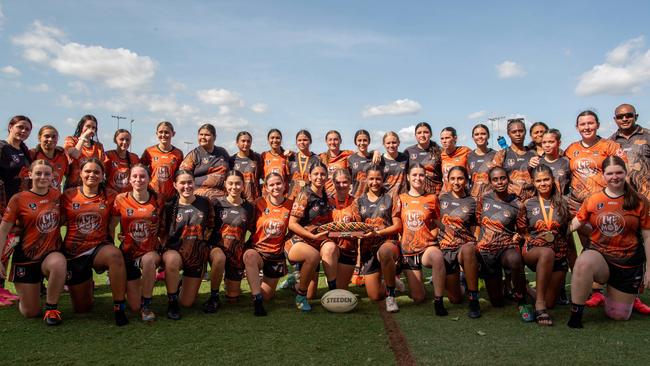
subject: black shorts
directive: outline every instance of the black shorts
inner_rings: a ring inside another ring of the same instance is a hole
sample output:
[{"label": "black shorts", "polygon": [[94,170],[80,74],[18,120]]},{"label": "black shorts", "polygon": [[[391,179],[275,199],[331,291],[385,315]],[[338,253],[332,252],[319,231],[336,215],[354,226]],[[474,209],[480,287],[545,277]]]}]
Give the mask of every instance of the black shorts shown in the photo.
[{"label": "black shorts", "polygon": [[445,264],[446,274],[448,275],[455,274],[460,272],[460,264],[458,259],[461,247],[453,249],[442,249],[443,256]]},{"label": "black shorts", "polygon": [[479,264],[479,274],[481,278],[488,279],[499,277],[503,276],[503,267],[501,263],[502,257],[505,251],[513,248],[504,248],[494,252],[482,251],[477,251],[477,257]]},{"label": "black shorts", "polygon": [[621,267],[614,264],[607,260],[606,261],[608,265],[610,274],[608,279],[607,284],[622,292],[630,294],[638,294],[638,293],[643,281],[644,271],[644,266],[640,265],[632,267]]},{"label": "black shorts", "polygon": [[42,265],[43,261],[41,261],[26,263],[14,263],[12,262],[10,275],[9,278],[10,281],[16,283],[21,283],[32,284],[41,283],[44,278],[42,271]]},{"label": "black shorts", "polygon": [[[102,243],[97,246],[91,253],[77,257],[68,259],[67,262],[67,273],[66,284],[71,286],[81,284],[93,278],[93,266],[95,257],[103,247],[112,244]],[[95,270],[96,273],[100,274],[104,272],[104,270]]]},{"label": "black shorts", "polygon": [[357,256],[356,253],[348,252],[347,252],[340,250],[339,252],[339,256],[338,263],[341,264],[348,265],[352,265],[352,266],[356,265],[357,260]]},{"label": "black shorts", "polygon": [[141,258],[133,259],[127,259],[126,257],[124,258],[125,264],[127,281],[132,281],[140,279],[142,275],[141,271],[140,262]]},{"label": "black shorts", "polygon": [[362,250],[361,253],[361,264],[359,272],[360,275],[368,275],[379,272],[381,269],[380,261],[377,257],[377,251],[373,249],[368,251]]},{"label": "black shorts", "polygon": [[401,259],[401,264],[400,266],[402,270],[422,271],[422,257],[424,253],[419,254],[406,256],[402,256]]},{"label": "black shorts", "polygon": [[258,252],[262,258],[263,262],[263,266],[262,270],[264,277],[275,279],[282,277],[288,273],[286,260],[284,254],[276,255],[271,255],[260,253]]}]

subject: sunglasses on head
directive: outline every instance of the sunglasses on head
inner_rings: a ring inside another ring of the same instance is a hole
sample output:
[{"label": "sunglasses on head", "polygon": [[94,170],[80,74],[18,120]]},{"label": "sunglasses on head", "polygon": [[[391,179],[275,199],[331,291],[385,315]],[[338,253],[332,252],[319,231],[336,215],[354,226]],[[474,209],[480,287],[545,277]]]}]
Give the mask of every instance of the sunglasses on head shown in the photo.
[{"label": "sunglasses on head", "polygon": [[627,112],[629,113],[617,114],[616,113],[615,117],[617,120],[621,120],[625,118],[630,119],[636,118],[636,114],[631,112]]}]

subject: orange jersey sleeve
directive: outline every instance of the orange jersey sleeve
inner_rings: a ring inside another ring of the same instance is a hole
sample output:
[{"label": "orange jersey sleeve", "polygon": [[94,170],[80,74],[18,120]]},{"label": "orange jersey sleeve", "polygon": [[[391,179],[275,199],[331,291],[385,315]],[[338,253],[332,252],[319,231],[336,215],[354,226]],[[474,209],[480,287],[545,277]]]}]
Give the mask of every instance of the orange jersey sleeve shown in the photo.
[{"label": "orange jersey sleeve", "polygon": [[3,221],[12,223],[19,230],[20,244],[15,248],[14,261],[19,260],[39,261],[51,252],[61,250],[62,244],[60,229],[60,192],[52,188],[44,195],[39,195],[30,191],[25,191],[18,193],[11,198],[4,213]]},{"label": "orange jersey sleeve", "polygon": [[415,197],[405,193],[399,195],[399,201],[401,212],[401,218],[403,226],[401,245],[403,255],[407,256],[420,254],[429,246],[434,245],[435,239],[431,231],[434,227],[434,220],[440,219],[440,209],[438,200],[436,196],[431,194]]}]

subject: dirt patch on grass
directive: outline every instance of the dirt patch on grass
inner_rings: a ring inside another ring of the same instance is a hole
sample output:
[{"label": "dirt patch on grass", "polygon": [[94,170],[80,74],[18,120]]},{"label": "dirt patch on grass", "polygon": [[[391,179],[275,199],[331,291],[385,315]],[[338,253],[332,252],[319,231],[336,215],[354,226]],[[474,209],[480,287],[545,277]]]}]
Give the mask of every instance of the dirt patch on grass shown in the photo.
[{"label": "dirt patch on grass", "polygon": [[396,364],[400,366],[407,366],[416,365],[416,362],[405,337],[396,321],[392,315],[386,311],[385,307],[383,302],[379,302],[378,305],[380,314],[384,324],[384,328],[389,340],[389,345],[395,357]]}]

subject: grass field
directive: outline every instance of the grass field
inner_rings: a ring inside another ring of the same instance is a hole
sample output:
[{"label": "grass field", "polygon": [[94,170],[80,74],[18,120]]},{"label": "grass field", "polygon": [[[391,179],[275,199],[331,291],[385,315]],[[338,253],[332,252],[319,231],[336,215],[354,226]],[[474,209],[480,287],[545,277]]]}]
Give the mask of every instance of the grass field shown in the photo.
[{"label": "grass field", "polygon": [[[238,304],[225,304],[217,314],[204,315],[199,306],[209,291],[208,282],[202,284],[200,301],[191,309],[184,309],[182,320],[175,322],[165,318],[166,300],[164,286],[160,282],[155,290],[154,308],[160,319],[151,325],[144,324],[134,315],[130,316],[131,324],[119,328],[113,325],[110,292],[103,276],[97,276],[96,307],[90,314],[78,315],[72,313],[68,296],[64,294],[61,305],[65,323],[58,327],[46,327],[40,319],[23,319],[15,307],[0,308],[0,337],[3,353],[2,364],[34,363],[43,364],[132,364],[137,361],[146,364],[270,364],[283,365],[394,364],[395,360],[376,304],[366,299],[362,288],[353,288],[354,292],[362,296],[359,307],[350,314],[329,314],[318,304],[310,314],[300,314],[293,305],[293,293],[281,289],[276,299],[266,307],[270,315],[262,319],[254,317],[246,288]],[[483,301],[483,317],[475,320],[466,318],[466,305],[447,305],[451,315],[444,318],[434,317],[431,304],[415,305],[405,295],[398,298],[401,308],[400,313],[394,315],[418,364],[456,364],[461,365],[484,364],[597,364],[646,365],[650,363],[650,318],[638,315],[624,323],[607,320],[602,309],[587,310],[584,330],[574,331],[565,326],[569,310],[567,306],[561,306],[551,312],[557,325],[547,328],[520,321],[514,304],[496,310]]]}]

